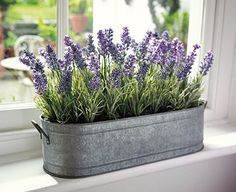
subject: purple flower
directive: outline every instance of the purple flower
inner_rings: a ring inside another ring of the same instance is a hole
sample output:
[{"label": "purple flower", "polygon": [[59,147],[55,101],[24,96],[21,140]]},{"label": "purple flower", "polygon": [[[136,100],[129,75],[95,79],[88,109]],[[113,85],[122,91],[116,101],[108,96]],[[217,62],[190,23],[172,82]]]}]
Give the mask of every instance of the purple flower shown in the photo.
[{"label": "purple flower", "polygon": [[150,57],[149,59],[151,63],[155,64],[159,64],[161,63],[160,56],[161,52],[159,44],[160,44],[160,41],[158,39],[154,39],[154,41],[151,52]]},{"label": "purple flower", "polygon": [[150,66],[145,62],[143,62],[142,66],[141,64],[139,70],[136,77],[137,81],[141,83],[143,82],[145,78]]},{"label": "purple flower", "polygon": [[95,53],[91,52],[88,58],[88,66],[91,71],[92,72],[98,75],[100,72],[100,63],[98,57]]},{"label": "purple flower", "polygon": [[177,59],[178,64],[179,63],[183,62],[186,58],[186,53],[185,48],[182,42],[180,41],[178,41],[177,48],[177,57],[176,55]]},{"label": "purple flower", "polygon": [[73,51],[74,61],[79,69],[82,69],[86,67],[85,59],[84,58],[82,52],[82,50],[79,44],[76,45],[76,49],[77,50]]},{"label": "purple flower", "polygon": [[112,29],[110,27],[109,29],[105,29],[105,36],[107,44],[107,46],[110,46],[112,44],[113,38],[113,33],[114,33]]},{"label": "purple flower", "polygon": [[79,44],[75,44],[71,38],[67,35],[64,38],[64,44],[69,47],[70,47],[72,51],[73,57],[75,63],[79,69],[83,69],[86,66],[84,58],[82,52],[82,50]]},{"label": "purple flower", "polygon": [[152,35],[154,39],[159,39],[159,35],[158,32],[153,32]]},{"label": "purple flower", "polygon": [[41,95],[46,91],[47,87],[47,79],[45,75],[44,68],[44,67],[40,60],[35,57],[34,54],[27,51],[25,51],[23,55],[20,57],[20,61],[24,64],[28,66],[29,66],[32,71],[32,77],[36,93],[40,95]]},{"label": "purple flower", "polygon": [[166,64],[167,60],[167,54],[169,50],[169,45],[168,47],[169,44],[166,40],[162,39],[159,45],[161,60],[161,64],[164,65]]},{"label": "purple flower", "polygon": [[72,71],[70,66],[66,68],[63,71],[60,81],[58,88],[58,91],[62,96],[71,92],[72,78]]},{"label": "purple flower", "polygon": [[181,79],[184,80],[186,79],[192,68],[193,63],[194,64],[196,57],[197,54],[196,53],[197,49],[201,48],[200,47],[200,45],[196,44],[193,47],[193,51],[189,54],[185,60],[184,64],[181,66],[179,67],[181,67],[179,72],[177,74],[178,79],[181,80]]},{"label": "purple flower", "polygon": [[65,66],[63,67],[70,66],[71,66],[71,64],[73,61],[74,57],[72,49],[69,47],[68,47],[64,53],[64,60]]},{"label": "purple flower", "polygon": [[112,87],[119,88],[121,84],[122,73],[122,69],[118,68],[119,69],[113,69],[110,77],[110,82],[112,86]]},{"label": "purple flower", "polygon": [[57,70],[59,69],[58,60],[55,52],[52,46],[51,45],[47,45],[45,51],[44,49],[40,49],[39,52],[39,54],[45,58],[47,66],[51,69],[53,70]]},{"label": "purple flower", "polygon": [[101,80],[100,75],[96,74],[90,81],[89,84],[89,88],[91,91],[96,90],[100,87],[101,83]]},{"label": "purple flower", "polygon": [[159,78],[160,77],[161,79],[165,79],[178,67],[178,63],[183,61],[185,59],[184,50],[181,43],[177,38],[176,38],[171,41],[172,42],[167,42],[167,45],[165,40],[162,40],[161,43],[166,44],[162,46],[165,48],[161,51],[162,64],[160,74]]},{"label": "purple flower", "polygon": [[129,30],[126,26],[125,28],[124,26],[123,31],[121,35],[121,39],[122,45],[125,50],[128,50],[131,44],[131,40],[132,42],[130,35]]},{"label": "purple flower", "polygon": [[164,31],[162,34],[162,38],[166,41],[169,41],[169,35],[168,31]]},{"label": "purple flower", "polygon": [[134,73],[135,65],[134,65],[136,61],[136,59],[134,55],[128,55],[128,58],[127,56],[126,61],[124,65],[124,75],[130,78],[132,77]]},{"label": "purple flower", "polygon": [[139,44],[137,48],[136,55],[139,60],[141,60],[145,59],[145,58],[147,51],[147,45],[143,42],[139,43]]},{"label": "purple flower", "polygon": [[134,52],[137,52],[138,48],[138,43],[133,39],[132,38],[130,46]]},{"label": "purple flower", "polygon": [[97,34],[98,41],[99,51],[101,55],[105,55],[107,51],[106,42],[105,36],[102,30],[99,30]]},{"label": "purple flower", "polygon": [[151,63],[156,64],[160,64],[164,66],[168,62],[169,52],[171,48],[171,43],[169,40],[169,36],[167,32],[163,32],[161,40],[156,32],[152,34],[153,38],[152,45],[149,47],[148,52],[148,59]]},{"label": "purple flower", "polygon": [[24,52],[20,57],[19,59],[20,61],[21,62],[27,66],[30,67],[31,71],[33,69],[32,66],[33,68],[31,61],[31,60],[35,58],[33,54],[29,52],[25,51]]},{"label": "purple flower", "polygon": [[[177,38],[174,38],[171,43],[170,42],[167,48],[166,53],[164,57],[165,57],[165,65],[162,65],[162,68],[160,72],[160,76],[162,79],[166,79],[178,66],[178,63],[183,61],[185,59],[184,48]],[[163,63],[163,59],[162,57],[162,61]]]},{"label": "purple flower", "polygon": [[98,42],[99,49],[99,53],[104,56],[108,54],[110,49],[110,46],[112,46],[113,34],[113,30],[111,29],[105,29],[104,31],[100,30],[99,30],[97,34]]},{"label": "purple flower", "polygon": [[30,69],[34,72],[44,73],[44,67],[41,61],[34,56],[34,54],[27,51],[26,50],[22,56],[21,56],[19,60],[24,64],[30,67]]},{"label": "purple flower", "polygon": [[150,49],[150,45],[151,47],[150,43],[153,36],[153,33],[149,31],[146,34],[146,36],[144,38],[141,42],[141,43],[138,44],[136,51],[136,55],[139,60],[147,60],[149,59],[149,55],[147,58],[146,56]]},{"label": "purple flower", "polygon": [[100,71],[100,64],[97,54],[93,53],[95,52],[90,52],[88,59],[88,66],[92,73],[93,71],[94,75],[93,77],[89,82],[89,86],[88,84],[90,91],[95,90],[99,88],[101,84]]},{"label": "purple flower", "polygon": [[146,34],[146,35],[143,40],[144,45],[148,46],[149,42],[150,43],[152,36],[153,38],[153,33],[151,31],[147,31]]},{"label": "purple flower", "polygon": [[46,93],[47,85],[47,81],[46,77],[44,73],[42,73],[35,71],[34,73],[33,71],[32,78],[34,85],[35,90],[38,95],[42,95],[45,91]]},{"label": "purple flower", "polygon": [[75,45],[73,41],[70,37],[69,35],[65,35],[64,40],[64,44],[67,46],[71,47]]},{"label": "purple flower", "polygon": [[118,64],[121,65],[124,63],[125,56],[125,52],[123,46],[120,44],[116,44],[112,43],[112,45],[110,47],[109,51],[111,55],[113,62]]},{"label": "purple flower", "polygon": [[213,63],[213,61],[214,57],[212,52],[211,50],[207,52],[204,57],[202,63],[201,61],[200,69],[200,73],[205,76],[205,74],[206,76]]},{"label": "purple flower", "polygon": [[96,51],[94,44],[93,36],[91,35],[89,35],[88,38],[87,47],[88,53],[93,52],[95,53]]}]

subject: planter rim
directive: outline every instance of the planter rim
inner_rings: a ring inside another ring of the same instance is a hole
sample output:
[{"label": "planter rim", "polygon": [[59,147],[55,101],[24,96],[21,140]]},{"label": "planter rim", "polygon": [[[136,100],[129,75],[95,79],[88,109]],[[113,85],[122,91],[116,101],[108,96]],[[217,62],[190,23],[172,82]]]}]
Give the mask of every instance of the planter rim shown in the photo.
[{"label": "planter rim", "polygon": [[52,122],[42,117],[42,113],[40,116],[40,120],[46,123],[50,123],[51,125],[55,125],[72,126],[79,125],[84,126],[88,126],[96,124],[96,125],[100,124],[116,122],[120,122],[131,119],[138,119],[146,117],[151,117],[159,115],[165,115],[177,113],[181,112],[185,112],[199,109],[203,107],[205,108],[205,106],[207,102],[205,101],[203,101],[199,106],[195,107],[187,108],[179,110],[171,111],[161,112],[159,113],[149,114],[137,116],[128,117],[116,119],[110,120],[106,120],[94,122],[86,123],[67,123],[63,124],[56,122]]}]

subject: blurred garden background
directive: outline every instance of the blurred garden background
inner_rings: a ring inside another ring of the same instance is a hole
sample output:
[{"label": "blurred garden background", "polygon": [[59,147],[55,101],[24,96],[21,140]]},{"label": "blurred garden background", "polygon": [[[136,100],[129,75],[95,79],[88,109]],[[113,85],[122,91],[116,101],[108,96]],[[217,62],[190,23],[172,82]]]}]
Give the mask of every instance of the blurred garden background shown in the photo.
[{"label": "blurred garden background", "polygon": [[[51,44],[56,50],[56,17],[57,15],[56,0],[0,0],[0,104],[18,103],[27,102],[32,102],[34,93],[32,83],[30,80],[30,75],[28,70],[18,62],[18,57],[25,48],[36,53],[40,47],[43,47],[47,44]],[[69,32],[75,41],[80,43],[82,46],[85,45],[85,37],[90,33],[92,33],[93,17],[93,0],[70,0],[69,2],[70,10],[69,8],[70,18],[70,28]]]}]

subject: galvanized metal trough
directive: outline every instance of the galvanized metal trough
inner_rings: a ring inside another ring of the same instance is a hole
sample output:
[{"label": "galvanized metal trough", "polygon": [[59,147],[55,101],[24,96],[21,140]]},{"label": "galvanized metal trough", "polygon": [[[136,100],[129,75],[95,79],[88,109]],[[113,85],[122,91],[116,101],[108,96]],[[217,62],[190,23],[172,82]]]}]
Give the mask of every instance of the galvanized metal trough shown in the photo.
[{"label": "galvanized metal trough", "polygon": [[68,178],[90,176],[136,166],[188,154],[199,151],[203,148],[203,123],[204,105],[198,107],[177,111],[154,114],[108,121],[82,124],[66,124],[52,123],[42,119],[42,128],[34,122],[33,123],[40,133],[43,143],[44,170],[48,173],[55,176]]}]

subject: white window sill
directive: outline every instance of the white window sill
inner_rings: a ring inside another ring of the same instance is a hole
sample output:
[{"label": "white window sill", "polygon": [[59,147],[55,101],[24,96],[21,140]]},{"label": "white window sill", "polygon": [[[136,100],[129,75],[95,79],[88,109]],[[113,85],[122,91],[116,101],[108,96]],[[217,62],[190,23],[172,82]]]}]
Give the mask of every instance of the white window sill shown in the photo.
[{"label": "white window sill", "polygon": [[153,174],[157,172],[163,171],[211,159],[236,154],[236,126],[228,123],[218,123],[217,125],[211,124],[213,125],[208,124],[205,129],[205,138],[204,143],[205,147],[203,151],[189,155],[176,158],[127,169],[122,170],[106,174],[91,177],[76,179],[62,179],[50,176],[43,171],[42,166],[42,159],[41,157],[0,166],[0,187],[1,191],[27,191],[31,190],[38,191],[48,191],[52,192],[67,191],[77,191],[91,189],[91,188],[135,177]]}]

